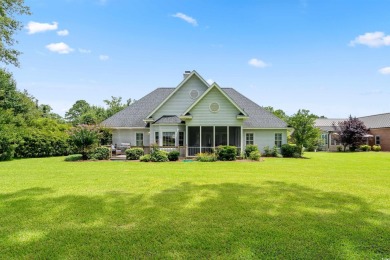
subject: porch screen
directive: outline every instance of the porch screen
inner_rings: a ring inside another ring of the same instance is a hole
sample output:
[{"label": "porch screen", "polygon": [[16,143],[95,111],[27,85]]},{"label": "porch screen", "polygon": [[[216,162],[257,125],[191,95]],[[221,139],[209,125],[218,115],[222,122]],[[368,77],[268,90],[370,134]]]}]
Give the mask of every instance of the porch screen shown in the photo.
[{"label": "porch screen", "polygon": [[241,146],[241,129],[240,127],[236,127],[233,126],[229,127],[229,145],[239,147]]},{"label": "porch screen", "polygon": [[223,127],[217,126],[219,127],[215,127],[215,146],[223,145],[227,145],[227,127]]}]

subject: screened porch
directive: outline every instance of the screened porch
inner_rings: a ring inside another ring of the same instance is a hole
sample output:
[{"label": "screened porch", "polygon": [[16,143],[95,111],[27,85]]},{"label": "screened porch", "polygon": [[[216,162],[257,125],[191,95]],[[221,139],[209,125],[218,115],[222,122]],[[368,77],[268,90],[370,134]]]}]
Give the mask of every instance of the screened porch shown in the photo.
[{"label": "screened porch", "polygon": [[194,156],[198,153],[213,152],[215,148],[221,145],[227,145],[236,146],[239,154],[240,154],[241,150],[241,126],[189,126],[187,131],[188,135],[187,145],[188,149],[187,156]]}]

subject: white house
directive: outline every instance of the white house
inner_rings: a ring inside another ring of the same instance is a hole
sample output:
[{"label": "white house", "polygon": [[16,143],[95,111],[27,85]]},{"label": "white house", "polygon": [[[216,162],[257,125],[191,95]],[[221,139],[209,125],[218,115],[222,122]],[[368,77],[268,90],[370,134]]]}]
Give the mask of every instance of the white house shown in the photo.
[{"label": "white house", "polygon": [[256,144],[262,152],[264,147],[279,147],[287,142],[287,124],[232,88],[222,88],[216,83],[210,85],[195,71],[186,71],[182,82],[175,88],[158,88],[116,114],[102,122],[103,125],[113,130],[113,143],[119,145],[125,143],[133,146],[148,148],[154,144],[167,149],[179,148],[183,156],[190,157],[200,152],[210,152],[219,145],[234,145],[241,151],[247,144]]}]

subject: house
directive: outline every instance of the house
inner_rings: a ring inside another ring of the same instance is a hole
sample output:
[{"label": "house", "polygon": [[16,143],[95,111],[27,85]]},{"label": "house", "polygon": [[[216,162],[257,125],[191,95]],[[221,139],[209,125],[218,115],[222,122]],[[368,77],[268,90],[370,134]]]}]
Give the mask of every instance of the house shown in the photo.
[{"label": "house", "polygon": [[158,88],[116,114],[102,122],[103,125],[113,130],[113,143],[119,145],[127,142],[130,146],[142,147],[146,150],[155,144],[165,150],[174,149],[180,149],[181,155],[188,157],[194,156],[200,152],[210,152],[219,145],[234,145],[241,151],[249,144],[256,144],[262,152],[264,147],[279,147],[287,142],[287,123],[265,110],[260,106],[232,88],[221,88],[217,83],[209,84],[195,71],[185,71],[184,78],[176,88]]},{"label": "house", "polygon": [[[362,121],[368,130],[368,132],[365,138],[367,144],[371,145],[380,145],[383,151],[390,151],[390,113],[381,114],[362,117],[357,118]],[[321,137],[323,141],[323,150],[336,151],[338,146],[340,145],[337,140],[337,134],[334,125],[337,127],[338,123],[348,119],[316,119],[315,126],[321,129],[322,133]]]}]

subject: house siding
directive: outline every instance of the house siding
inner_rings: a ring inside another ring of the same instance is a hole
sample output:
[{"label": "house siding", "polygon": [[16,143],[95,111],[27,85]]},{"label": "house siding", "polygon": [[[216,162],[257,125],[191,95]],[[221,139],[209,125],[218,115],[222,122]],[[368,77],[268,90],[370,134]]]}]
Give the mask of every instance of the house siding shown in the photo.
[{"label": "house siding", "polygon": [[165,132],[175,132],[175,146],[178,146],[179,138],[179,132],[185,132],[185,130],[186,130],[184,125],[177,126],[175,125],[153,125],[151,126],[150,137],[150,143],[154,144],[156,143],[155,136],[155,132],[159,132],[159,140],[160,138],[158,145],[161,146],[162,146],[162,133]]},{"label": "house siding", "polygon": [[144,146],[149,146],[150,144],[149,134],[149,129],[113,129],[113,130],[112,134],[113,138],[112,142],[118,146],[122,143],[130,143],[131,147],[136,145],[136,133],[143,133],[143,138]]},{"label": "house siding", "polygon": [[[206,126],[242,126],[243,120],[237,118],[239,111],[220,91],[216,89],[212,89],[202,100],[191,109],[190,113],[192,116],[192,120],[187,121],[187,126],[195,126],[199,125]],[[210,112],[210,103],[219,103],[219,112]]]},{"label": "house siding", "polygon": [[244,129],[244,133],[243,138],[244,146],[246,146],[246,133],[253,133],[254,135],[254,144],[257,145],[259,150],[263,153],[264,151],[264,147],[269,146],[267,147],[273,148],[275,145],[275,134],[278,133],[282,133],[282,144],[286,144],[287,142],[287,129]]},{"label": "house siding", "polygon": [[[155,112],[152,116],[156,120],[165,115],[176,115],[178,116],[190,106],[206,91],[208,87],[196,76],[192,76],[188,81],[184,83],[176,93],[174,93],[172,97]],[[191,98],[190,93],[191,90],[197,90],[199,94],[197,99]]]}]

